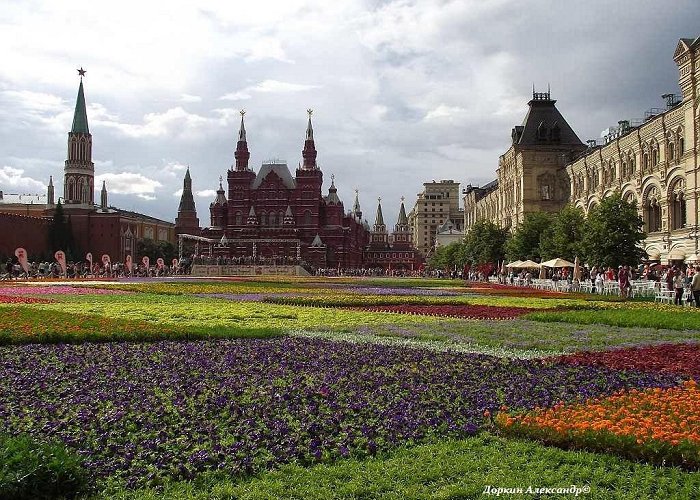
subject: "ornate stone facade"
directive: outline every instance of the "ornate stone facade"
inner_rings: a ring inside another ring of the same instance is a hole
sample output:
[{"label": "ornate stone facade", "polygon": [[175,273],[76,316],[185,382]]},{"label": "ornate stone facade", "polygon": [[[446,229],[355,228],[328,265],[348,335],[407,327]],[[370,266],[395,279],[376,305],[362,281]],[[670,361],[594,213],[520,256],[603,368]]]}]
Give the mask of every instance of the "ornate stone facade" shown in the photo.
[{"label": "ornate stone facade", "polygon": [[[513,128],[514,145],[499,159],[498,180],[480,188],[468,186],[464,191],[465,228],[469,228],[476,220],[485,219],[493,221],[504,227],[513,227],[522,222],[526,212],[557,211],[566,203],[573,203],[587,212],[602,199],[617,190],[627,199],[636,199],[648,233],[645,245],[650,258],[665,261],[687,259],[698,252],[698,196],[700,192],[700,166],[698,162],[698,142],[700,107],[700,39],[680,39],[674,55],[679,71],[679,80],[682,98],[666,93],[666,110],[652,109],[638,122],[620,121],[617,127],[611,127],[599,145],[591,140],[586,148],[573,133],[566,142],[563,130],[556,133],[551,120],[530,120],[534,105],[545,100],[555,107],[548,94],[534,94],[523,126]],[[523,147],[524,131],[534,126],[534,139]],[[550,139],[558,135],[561,143],[555,146]],[[540,140],[541,134],[551,142]]]},{"label": "ornate stone facade", "polygon": [[572,190],[571,202],[587,212],[603,198],[619,190],[625,199],[636,201],[648,235],[644,245],[651,260],[680,261],[690,258],[698,252],[698,197],[700,193],[698,154],[698,142],[700,107],[700,39],[680,39],[673,57],[679,68],[679,80],[682,96],[665,95],[666,109],[653,109],[647,112],[645,118],[639,122],[620,121],[617,127],[610,128],[599,146],[591,144],[587,151],[566,167]]}]

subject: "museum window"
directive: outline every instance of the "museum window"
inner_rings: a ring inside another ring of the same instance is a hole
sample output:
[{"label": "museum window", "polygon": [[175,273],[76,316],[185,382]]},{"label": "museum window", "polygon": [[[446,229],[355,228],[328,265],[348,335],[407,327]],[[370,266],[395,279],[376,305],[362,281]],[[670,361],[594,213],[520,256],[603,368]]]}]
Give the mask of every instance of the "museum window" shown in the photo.
[{"label": "museum window", "polygon": [[267,215],[265,212],[261,212],[260,219],[260,225],[262,226],[266,226],[267,224]]},{"label": "museum window", "polygon": [[680,137],[678,143],[679,141],[678,153],[678,157],[679,159],[683,156],[684,152],[684,138],[682,137]]},{"label": "museum window", "polygon": [[238,210],[235,214],[235,224],[239,226],[242,225],[242,213],[239,211]]},{"label": "museum window", "polygon": [[654,167],[658,165],[658,159],[659,161],[658,154],[658,149],[654,148],[653,150],[652,148],[652,166]]},{"label": "museum window", "polygon": [[304,213],[304,224],[307,225],[311,225],[311,223],[312,215],[310,210],[306,210]]},{"label": "museum window", "polygon": [[277,221],[275,212],[270,212],[269,217],[269,226],[272,227],[276,227],[277,225]]}]

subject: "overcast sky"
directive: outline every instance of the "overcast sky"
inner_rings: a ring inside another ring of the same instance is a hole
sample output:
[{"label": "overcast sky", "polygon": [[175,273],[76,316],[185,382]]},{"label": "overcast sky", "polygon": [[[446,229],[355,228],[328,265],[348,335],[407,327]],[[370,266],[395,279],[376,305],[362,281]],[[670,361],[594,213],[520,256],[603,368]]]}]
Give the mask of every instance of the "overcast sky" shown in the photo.
[{"label": "overcast sky", "polygon": [[357,187],[365,217],[372,223],[380,195],[387,224],[394,225],[401,196],[406,196],[408,211],[426,180],[453,179],[461,183],[482,184],[494,179],[499,155],[509,148],[511,128],[523,120],[534,84],[539,92],[549,85],[558,107],[582,140],[599,137],[601,130],[621,120],[641,117],[646,109],[663,106],[660,94],[679,91],[673,53],[679,38],[700,36],[700,2],[693,0],[546,1],[542,0],[410,1],[176,1],[64,2],[3,0],[0,19],[0,190],[13,193],[44,193],[50,175],[54,175],[57,196],[63,192],[63,164],[79,80],[76,68],[88,70],[84,81],[97,184],[106,179],[112,205],[174,221],[186,164],[190,166],[200,224],[209,225],[209,207],[219,180],[232,163],[241,108],[245,109],[251,168],[257,171],[264,159],[285,159],[293,172],[301,158],[308,107],[312,109],[319,164],[324,174],[324,194],[334,173],[340,197],[349,211]]}]

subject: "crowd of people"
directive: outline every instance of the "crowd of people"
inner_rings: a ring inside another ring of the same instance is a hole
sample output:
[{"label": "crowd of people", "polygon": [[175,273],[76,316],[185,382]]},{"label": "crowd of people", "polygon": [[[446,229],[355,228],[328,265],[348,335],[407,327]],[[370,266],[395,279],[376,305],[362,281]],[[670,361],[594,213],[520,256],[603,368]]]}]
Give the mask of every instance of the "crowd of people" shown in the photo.
[{"label": "crowd of people", "polygon": [[147,266],[143,263],[133,263],[130,271],[126,263],[118,262],[110,262],[106,264],[83,262],[66,262],[65,273],[58,262],[41,261],[37,262],[29,262],[27,272],[16,259],[8,259],[4,265],[4,272],[0,272],[0,279],[39,278],[109,278],[132,277],[156,277],[191,274],[192,260],[184,258],[175,265],[151,265]]},{"label": "crowd of people", "polygon": [[[681,305],[686,301],[700,308],[700,266],[666,266],[645,264],[636,268],[622,265],[616,270],[611,267],[601,268],[594,266],[590,268],[586,267],[580,267],[580,279],[574,280],[573,271],[566,267],[547,270],[547,279],[551,279],[555,283],[561,280],[567,281],[571,285],[585,283],[589,284],[591,293],[602,293],[606,283],[617,282],[621,298],[629,298],[632,287],[632,280],[644,280],[662,283],[666,290],[674,293],[674,304]],[[529,268],[521,270],[511,270],[507,273],[499,272],[497,276],[499,282],[513,285],[520,282],[530,287],[536,277]],[[482,275],[476,275],[470,274],[468,279],[481,280],[487,279]]]}]

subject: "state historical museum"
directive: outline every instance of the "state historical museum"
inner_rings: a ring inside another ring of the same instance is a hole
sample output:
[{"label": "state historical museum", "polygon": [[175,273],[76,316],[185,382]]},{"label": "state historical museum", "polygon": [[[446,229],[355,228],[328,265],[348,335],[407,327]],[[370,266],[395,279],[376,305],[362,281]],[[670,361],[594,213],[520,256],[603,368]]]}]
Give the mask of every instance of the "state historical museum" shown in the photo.
[{"label": "state historical museum", "polygon": [[[230,259],[232,263],[268,262],[285,263],[305,263],[318,268],[357,268],[365,265],[364,251],[370,246],[370,237],[374,233],[363,219],[357,195],[352,211],[346,213],[333,181],[325,197],[322,193],[323,174],[316,162],[316,153],[310,110],[302,156],[303,160],[292,177],[286,163],[277,161],[263,163],[257,174],[248,166],[249,153],[244,122],[242,114],[235,155],[235,163],[227,172],[227,192],[221,182],[215,200],[210,206],[211,225],[200,230],[193,198],[189,170],[186,175],[176,223],[176,233],[183,235],[195,235],[212,243],[212,255]],[[404,266],[397,258],[394,266],[412,269],[416,255],[410,251],[410,258],[407,252]],[[378,230],[387,232],[382,220]]]}]

